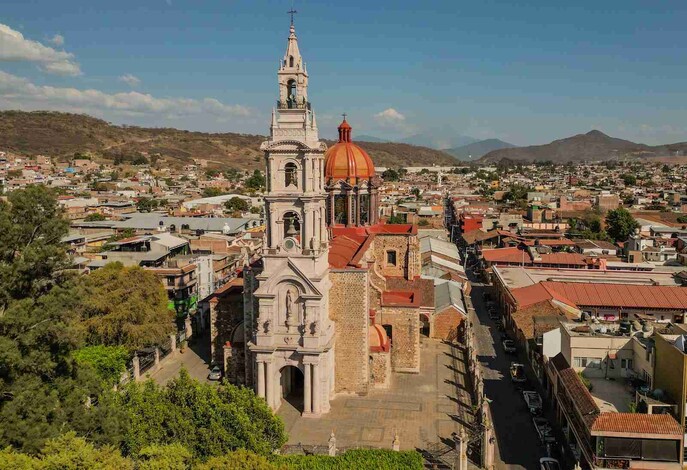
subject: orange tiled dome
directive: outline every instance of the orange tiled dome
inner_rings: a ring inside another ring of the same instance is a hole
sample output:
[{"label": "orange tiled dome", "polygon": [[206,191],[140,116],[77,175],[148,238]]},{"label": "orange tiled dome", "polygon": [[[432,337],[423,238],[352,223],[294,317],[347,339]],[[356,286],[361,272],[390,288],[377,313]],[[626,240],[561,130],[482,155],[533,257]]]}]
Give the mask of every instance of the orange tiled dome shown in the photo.
[{"label": "orange tiled dome", "polygon": [[357,184],[359,179],[368,179],[375,176],[375,170],[373,162],[367,153],[361,148],[351,141],[351,127],[345,119],[338,128],[339,134],[339,142],[326,151],[325,160],[325,178],[328,182],[332,180],[346,180],[352,184]]}]

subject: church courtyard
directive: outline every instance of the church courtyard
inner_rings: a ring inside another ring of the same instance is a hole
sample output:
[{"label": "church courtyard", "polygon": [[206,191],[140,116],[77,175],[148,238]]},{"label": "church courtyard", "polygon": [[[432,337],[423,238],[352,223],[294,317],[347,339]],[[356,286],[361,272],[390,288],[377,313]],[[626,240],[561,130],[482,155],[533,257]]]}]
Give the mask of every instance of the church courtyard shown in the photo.
[{"label": "church courtyard", "polygon": [[435,449],[442,444],[450,443],[452,433],[459,432],[462,423],[470,424],[472,408],[470,395],[468,391],[466,363],[463,359],[463,350],[437,340],[423,338],[421,349],[421,374],[393,373],[392,386],[387,390],[373,390],[366,396],[339,396],[331,401],[331,411],[320,418],[303,418],[290,402],[284,401],[278,412],[285,422],[286,430],[289,436],[288,446],[304,445],[306,451],[312,450],[310,446],[326,447],[331,431],[335,433],[337,447],[364,447],[391,448],[394,435],[398,434],[401,450],[416,449],[420,450]]}]

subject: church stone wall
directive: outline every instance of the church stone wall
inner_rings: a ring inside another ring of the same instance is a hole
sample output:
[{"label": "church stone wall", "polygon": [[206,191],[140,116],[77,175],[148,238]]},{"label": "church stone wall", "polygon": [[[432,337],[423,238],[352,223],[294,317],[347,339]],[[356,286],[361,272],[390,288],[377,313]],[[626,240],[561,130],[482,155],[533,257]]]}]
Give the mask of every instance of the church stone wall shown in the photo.
[{"label": "church stone wall", "polygon": [[[376,261],[379,272],[385,276],[402,276],[407,278],[408,270],[408,241],[406,236],[400,235],[391,236],[385,235],[376,235],[374,242],[374,257]],[[395,266],[387,262],[387,251],[394,251],[396,254],[396,261]]]},{"label": "church stone wall", "polygon": [[373,387],[377,389],[384,389],[389,388],[391,380],[391,366],[390,353],[385,352],[370,353],[371,363],[371,372],[370,381]]},{"label": "church stone wall", "polygon": [[367,392],[368,378],[368,298],[368,285],[367,272],[360,270],[350,271],[330,271],[330,278],[332,285],[329,294],[329,308],[330,318],[336,322],[335,375],[335,392],[363,393]]},{"label": "church stone wall", "polygon": [[399,372],[411,372],[418,373],[420,370],[420,345],[419,338],[420,328],[419,309],[414,307],[403,307],[396,306],[392,307],[382,307],[382,315],[377,323],[391,326],[392,330],[391,363],[393,370]]}]

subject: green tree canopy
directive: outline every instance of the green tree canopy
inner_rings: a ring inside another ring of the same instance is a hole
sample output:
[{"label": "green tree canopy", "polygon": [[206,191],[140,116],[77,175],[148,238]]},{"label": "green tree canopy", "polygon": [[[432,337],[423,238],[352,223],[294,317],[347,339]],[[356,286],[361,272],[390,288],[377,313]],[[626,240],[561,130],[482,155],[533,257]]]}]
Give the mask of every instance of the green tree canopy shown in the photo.
[{"label": "green tree canopy", "polygon": [[613,240],[622,242],[626,241],[636,228],[639,228],[639,224],[626,209],[623,207],[609,211],[606,216],[606,220],[607,232]]},{"label": "green tree canopy", "polygon": [[139,267],[125,267],[120,263],[111,263],[85,277],[82,283],[80,312],[82,316],[80,327],[84,330],[88,344],[119,345],[125,346],[131,351],[147,346],[163,344],[170,333],[174,331],[173,322],[173,312],[167,308],[167,295],[156,275]]},{"label": "green tree canopy", "polygon": [[97,345],[83,347],[74,351],[73,356],[78,366],[83,367],[90,367],[96,374],[101,379],[110,386],[117,384],[126,368],[127,363],[130,357],[129,351],[123,346],[112,346]]},{"label": "green tree canopy", "polygon": [[159,204],[157,200],[150,198],[140,198],[136,204],[137,210],[140,212],[151,212],[158,208]]},{"label": "green tree canopy", "polygon": [[636,185],[637,181],[637,179],[634,175],[630,174],[624,174],[623,176],[622,174],[622,179],[625,185],[628,186],[632,186]]},{"label": "green tree canopy", "polygon": [[202,194],[203,197],[214,197],[219,196],[225,194],[225,191],[217,187],[207,187],[203,189]]},{"label": "green tree canopy", "polygon": [[237,211],[244,212],[248,210],[249,206],[248,202],[244,199],[237,196],[235,196],[226,201],[224,205],[227,211],[233,212]]},{"label": "green tree canopy", "polygon": [[66,251],[60,239],[68,233],[68,223],[62,216],[62,210],[58,205],[53,192],[43,186],[29,186],[24,189],[14,191],[9,194],[7,202],[0,200],[0,312],[5,308],[11,299],[16,299],[45,292],[56,282],[57,272],[66,266],[67,260]]},{"label": "green tree canopy", "polygon": [[99,213],[90,213],[92,214],[88,214],[85,218],[84,221],[88,222],[95,221],[102,221],[106,220],[105,216]]},{"label": "green tree canopy", "polygon": [[265,177],[260,171],[256,169],[250,177],[246,179],[245,183],[245,187],[252,190],[259,191],[266,187],[266,182]]},{"label": "green tree canopy", "polygon": [[391,182],[399,181],[399,174],[396,170],[389,168],[382,173],[382,177],[384,181]]},{"label": "green tree canopy", "polygon": [[258,398],[251,390],[224,383],[219,387],[192,380],[184,369],[179,376],[163,388],[150,381],[143,383],[130,383],[118,397],[119,407],[126,411],[126,434],[123,444],[124,453],[137,454],[146,446],[178,443],[191,450],[197,458],[218,456],[239,448],[245,448],[260,454],[268,454],[282,446],[287,441],[282,420],[273,414],[263,399]]}]

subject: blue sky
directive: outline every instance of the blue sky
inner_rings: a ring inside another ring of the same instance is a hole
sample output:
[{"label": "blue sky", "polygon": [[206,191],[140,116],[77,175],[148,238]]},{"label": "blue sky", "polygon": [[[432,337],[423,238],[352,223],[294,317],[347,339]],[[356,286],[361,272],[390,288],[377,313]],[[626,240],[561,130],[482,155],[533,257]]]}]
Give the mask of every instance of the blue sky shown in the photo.
[{"label": "blue sky", "polygon": [[[355,133],[394,138],[421,132],[448,141],[453,133],[482,138],[496,137],[519,145],[541,143],[597,128],[611,135],[652,144],[687,140],[687,40],[683,32],[687,21],[687,3],[683,0],[646,1],[618,0],[564,2],[556,0],[505,1],[497,0],[466,1],[348,0],[344,2],[309,1],[295,1],[297,34],[310,76],[309,96],[317,113],[322,135],[333,136],[342,112],[348,113]],[[267,133],[271,108],[277,95],[276,67],[285,50],[291,1],[121,0],[116,2],[4,0],[0,20],[0,108],[53,109],[87,112],[117,123],[175,127],[195,130]]]}]

